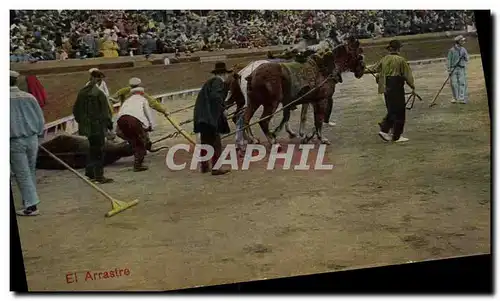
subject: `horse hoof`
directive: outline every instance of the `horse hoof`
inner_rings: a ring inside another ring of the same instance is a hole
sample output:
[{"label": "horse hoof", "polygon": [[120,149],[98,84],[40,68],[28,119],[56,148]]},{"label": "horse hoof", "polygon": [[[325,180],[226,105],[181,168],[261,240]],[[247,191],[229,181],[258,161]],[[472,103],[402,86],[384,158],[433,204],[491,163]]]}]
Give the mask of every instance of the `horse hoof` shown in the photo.
[{"label": "horse hoof", "polygon": [[302,138],[306,137],[305,136],[305,134],[303,133],[299,133],[299,137]]},{"label": "horse hoof", "polygon": [[322,139],[321,140],[322,145],[323,144],[330,145],[331,143],[328,139],[324,138]]},{"label": "horse hoof", "polygon": [[297,137],[297,134],[295,133],[289,133],[289,138],[292,139]]},{"label": "horse hoof", "polygon": [[307,144],[308,143],[310,139],[306,137],[304,137],[301,139],[301,143],[303,144]]}]

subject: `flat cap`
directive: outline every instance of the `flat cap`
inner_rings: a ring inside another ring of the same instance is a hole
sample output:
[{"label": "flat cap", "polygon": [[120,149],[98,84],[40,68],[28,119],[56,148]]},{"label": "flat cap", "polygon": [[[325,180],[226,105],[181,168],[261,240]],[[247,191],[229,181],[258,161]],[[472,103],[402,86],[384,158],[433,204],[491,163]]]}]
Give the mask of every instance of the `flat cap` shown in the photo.
[{"label": "flat cap", "polygon": [[462,41],[460,40],[465,40],[465,37],[463,35],[459,35],[457,36],[456,36],[454,40],[457,42]]},{"label": "flat cap", "polygon": [[132,86],[137,86],[141,84],[141,80],[139,78],[133,77],[135,78],[131,78],[129,81],[129,85]]},{"label": "flat cap", "polygon": [[14,71],[11,70],[10,73],[10,77],[18,78],[20,75],[18,72]]}]

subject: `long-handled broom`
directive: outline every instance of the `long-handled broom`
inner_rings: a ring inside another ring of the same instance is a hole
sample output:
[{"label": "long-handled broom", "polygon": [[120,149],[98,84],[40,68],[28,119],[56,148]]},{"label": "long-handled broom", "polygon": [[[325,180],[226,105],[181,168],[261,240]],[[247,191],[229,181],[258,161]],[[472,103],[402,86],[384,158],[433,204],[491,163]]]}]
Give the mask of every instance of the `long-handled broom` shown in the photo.
[{"label": "long-handled broom", "polygon": [[41,145],[39,147],[55,160],[60,163],[76,175],[83,180],[93,188],[99,192],[106,198],[111,201],[112,209],[104,215],[106,217],[110,217],[138,204],[139,200],[137,199],[127,203],[127,202],[120,201],[114,198],[107,193],[99,187],[90,181],[84,176],[79,173],[79,172],[72,168],[67,164],[49,151]]}]

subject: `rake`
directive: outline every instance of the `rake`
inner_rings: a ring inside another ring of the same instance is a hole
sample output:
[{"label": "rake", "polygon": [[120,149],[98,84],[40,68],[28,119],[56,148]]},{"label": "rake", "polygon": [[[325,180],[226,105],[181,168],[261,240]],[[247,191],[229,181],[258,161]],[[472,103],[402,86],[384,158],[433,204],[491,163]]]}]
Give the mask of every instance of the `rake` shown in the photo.
[{"label": "rake", "polygon": [[107,193],[78,172],[56,156],[46,149],[43,145],[38,146],[51,157],[57,161],[83,180],[93,188],[99,192],[107,199],[111,202],[112,208],[110,211],[105,214],[105,217],[110,217],[115,215],[125,210],[138,204],[140,200],[136,199],[130,202],[126,202],[120,201],[114,198]]}]

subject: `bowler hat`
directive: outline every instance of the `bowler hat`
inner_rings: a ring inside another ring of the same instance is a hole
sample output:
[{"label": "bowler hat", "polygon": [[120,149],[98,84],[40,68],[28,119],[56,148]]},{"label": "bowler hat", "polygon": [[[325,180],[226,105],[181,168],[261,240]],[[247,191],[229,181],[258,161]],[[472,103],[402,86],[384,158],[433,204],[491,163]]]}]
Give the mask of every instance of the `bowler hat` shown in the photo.
[{"label": "bowler hat", "polygon": [[402,47],[402,43],[398,40],[391,40],[388,46],[387,45],[387,49],[392,50],[390,49],[394,50],[398,50]]},{"label": "bowler hat", "polygon": [[226,64],[223,62],[217,62],[215,63],[215,67],[211,72],[211,73],[216,74],[226,73],[230,73],[233,71],[226,68]]},{"label": "bowler hat", "polygon": [[104,73],[99,70],[95,70],[90,73],[91,77],[102,79],[106,78],[105,77]]}]

